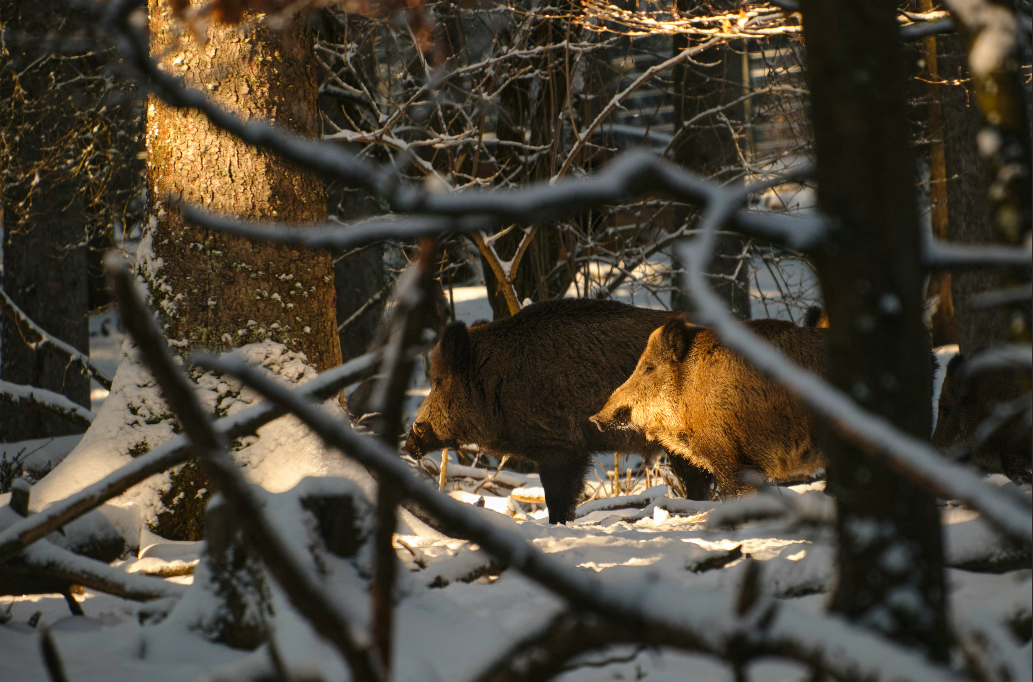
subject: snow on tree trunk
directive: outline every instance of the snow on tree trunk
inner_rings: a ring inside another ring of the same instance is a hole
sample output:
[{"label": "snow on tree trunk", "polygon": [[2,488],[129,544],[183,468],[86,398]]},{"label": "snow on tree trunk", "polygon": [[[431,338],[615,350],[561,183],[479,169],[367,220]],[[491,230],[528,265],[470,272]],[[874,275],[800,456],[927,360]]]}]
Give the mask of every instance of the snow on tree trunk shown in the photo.
[{"label": "snow on tree trunk", "polygon": [[[341,364],[334,317],[335,303],[332,263],[328,252],[310,252],[211,233],[188,225],[168,200],[174,197],[200,205],[203,209],[247,218],[306,224],[326,218],[326,199],[322,179],[268,153],[259,152],[210,124],[202,114],[175,110],[153,97],[148,106],[147,137],[150,215],[140,266],[164,321],[166,334],[182,352],[198,347],[224,349],[270,338],[305,356],[320,371]],[[181,34],[187,27],[173,20],[169,2],[150,1],[151,50],[164,71],[182,77],[188,85],[208,93],[214,101],[248,120],[264,119],[313,137],[318,133],[317,82],[311,53],[312,37],[302,24],[292,23],[277,33],[254,17],[239,26],[208,25],[205,46]]]},{"label": "snow on tree trunk", "polygon": [[[922,269],[919,259],[920,228],[915,189],[915,170],[906,118],[903,59],[892,1],[806,0],[802,3],[811,95],[820,208],[836,220],[836,229],[815,259],[830,321],[830,380],[865,408],[881,415],[908,433],[927,439],[931,424],[932,361],[928,333],[922,323]],[[945,660],[948,642],[941,530],[935,498],[860,451],[857,445],[832,432],[824,441],[829,459],[829,489],[837,498],[839,583],[830,608],[904,645],[919,648],[935,659]]]},{"label": "snow on tree trunk", "polygon": [[[225,132],[218,130],[199,112],[175,110],[154,97],[148,104],[147,129],[149,220],[137,260],[170,341],[183,353],[195,348],[225,349],[270,339],[304,355],[319,371],[341,364],[341,349],[336,327],[333,265],[329,252],[312,252],[211,233],[188,224],[169,199],[178,198],[219,214],[294,223],[309,223],[326,218],[326,197],[322,179],[266,152],[259,152]],[[294,22],[275,32],[255,17],[240,26],[207,25],[204,45],[183,33],[185,27],[174,19],[169,2],[150,0],[151,51],[159,60],[159,67],[210,95],[214,101],[248,120],[263,119],[310,136],[318,135],[317,80],[312,53],[312,36],[302,23]],[[209,485],[195,461],[176,471],[162,501],[166,508],[155,530],[162,536],[189,539],[197,538]]]}]

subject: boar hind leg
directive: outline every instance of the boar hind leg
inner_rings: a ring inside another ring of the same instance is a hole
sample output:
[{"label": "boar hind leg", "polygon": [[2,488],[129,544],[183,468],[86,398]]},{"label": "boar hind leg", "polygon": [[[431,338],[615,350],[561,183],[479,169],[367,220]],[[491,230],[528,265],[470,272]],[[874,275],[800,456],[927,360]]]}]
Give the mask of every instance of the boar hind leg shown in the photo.
[{"label": "boar hind leg", "polygon": [[686,499],[707,501],[711,499],[711,486],[714,481],[714,477],[710,472],[698,467],[683,457],[675,454],[669,454],[669,461],[671,468],[682,484]]},{"label": "boar hind leg", "polygon": [[[584,488],[584,478],[588,463],[586,458],[571,462],[568,457],[562,457],[568,462],[560,466],[549,466],[539,465],[539,472],[549,514],[549,523],[556,524],[574,520],[576,508]],[[562,458],[556,457],[554,461]]]}]

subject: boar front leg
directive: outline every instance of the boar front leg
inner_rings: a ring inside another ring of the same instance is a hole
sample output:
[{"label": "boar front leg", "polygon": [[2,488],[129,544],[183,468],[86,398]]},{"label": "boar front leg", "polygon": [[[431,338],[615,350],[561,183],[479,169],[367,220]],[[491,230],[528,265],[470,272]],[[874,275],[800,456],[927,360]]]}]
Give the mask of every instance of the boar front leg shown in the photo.
[{"label": "boar front leg", "polygon": [[686,499],[707,501],[711,500],[711,487],[715,477],[709,472],[697,466],[685,458],[675,454],[669,454],[669,461],[671,468],[682,484]]},{"label": "boar front leg", "polygon": [[576,508],[584,489],[584,477],[588,465],[587,458],[574,459],[570,455],[549,457],[553,461],[568,461],[560,465],[547,466],[539,463],[539,473],[549,514],[549,523],[556,524],[574,520]]}]

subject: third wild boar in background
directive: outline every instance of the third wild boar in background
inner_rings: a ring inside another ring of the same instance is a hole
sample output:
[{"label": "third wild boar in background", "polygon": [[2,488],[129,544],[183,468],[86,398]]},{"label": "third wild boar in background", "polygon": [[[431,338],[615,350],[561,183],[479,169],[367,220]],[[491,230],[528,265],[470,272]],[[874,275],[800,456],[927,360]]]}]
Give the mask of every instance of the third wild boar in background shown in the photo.
[{"label": "third wild boar in background", "polygon": [[964,449],[964,458],[983,471],[1003,473],[1013,479],[1025,483],[1031,483],[1031,431],[1028,393],[1022,388],[1016,369],[1008,368],[989,369],[981,372],[967,372],[965,358],[959,354],[953,357],[948,364],[939,398],[937,422],[932,439],[933,444],[941,449],[956,446]]},{"label": "third wild boar in background", "polygon": [[[639,308],[612,301],[585,299],[566,299],[533,304],[509,318],[468,328],[462,323],[450,324],[431,353],[431,390],[416,416],[405,449],[418,459],[430,451],[474,442],[491,456],[513,455],[533,461],[538,467],[551,523],[572,521],[593,452],[620,451],[654,458],[662,449],[631,430],[601,433],[587,419],[601,408],[611,393],[631,375],[651,333],[670,317],[670,312]],[[710,491],[710,474],[690,467],[696,479],[687,481],[683,470],[678,472],[691,490]]]},{"label": "third wild boar in background", "polygon": [[[816,443],[816,422],[810,410],[789,391],[764,377],[738,354],[724,346],[712,329],[687,323],[683,317],[672,317],[663,327],[654,331],[631,377],[616,390],[592,421],[604,432],[634,431],[714,474],[723,497],[734,497],[751,488],[740,479],[744,469],[756,469],[773,480],[797,480],[826,465],[826,460]],[[798,327],[789,322],[765,319],[743,323],[753,332],[782,350],[792,361],[823,376],[827,374],[826,328]]]}]

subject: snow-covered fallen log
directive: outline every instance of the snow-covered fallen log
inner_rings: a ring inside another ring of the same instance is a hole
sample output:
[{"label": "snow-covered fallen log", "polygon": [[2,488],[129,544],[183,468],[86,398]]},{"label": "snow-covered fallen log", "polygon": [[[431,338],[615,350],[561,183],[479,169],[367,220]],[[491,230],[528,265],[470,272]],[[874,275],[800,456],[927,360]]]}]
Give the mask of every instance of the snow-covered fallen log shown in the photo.
[{"label": "snow-covered fallen log", "polygon": [[836,509],[835,500],[821,492],[812,490],[799,494],[791,491],[781,492],[775,488],[769,488],[754,496],[730,501],[716,507],[707,518],[708,527],[716,529],[729,529],[738,527],[753,521],[784,519],[797,525],[832,525],[835,521]]},{"label": "snow-covered fallen log", "polygon": [[498,573],[505,568],[504,564],[486,553],[462,548],[456,556],[438,562],[433,564],[419,574],[420,580],[429,588],[443,588],[454,582],[471,582],[481,577]]},{"label": "snow-covered fallen log", "polygon": [[[494,473],[490,469],[467,466],[449,462],[446,468],[446,475],[449,480],[460,478],[468,478],[476,480],[489,480],[502,486],[510,488],[518,488],[537,483],[538,477],[507,471],[501,471]],[[436,473],[440,471],[440,464],[429,456],[420,461],[420,465],[430,473]]]},{"label": "snow-covered fallen log", "polygon": [[1021,547],[1003,537],[991,526],[981,519],[977,519],[944,526],[945,564],[950,567],[979,572],[1001,573],[1024,569],[1033,568],[1033,558],[1027,548]]},{"label": "snow-covered fallen log", "polygon": [[88,428],[95,418],[95,414],[61,394],[41,388],[8,382],[0,380],[0,405],[19,406],[40,409],[65,419],[74,424],[83,428]]},{"label": "snow-covered fallen log", "polygon": [[[22,556],[26,568],[37,574],[61,580],[71,584],[78,584],[98,591],[133,600],[146,601],[171,597],[181,597],[187,590],[186,586],[167,582],[158,578],[127,573],[101,562],[86,558],[60,548],[45,540],[23,550]],[[20,566],[12,565],[4,570],[21,570]]]},{"label": "snow-covered fallen log", "polygon": [[645,508],[655,501],[667,495],[668,491],[667,486],[661,485],[651,488],[637,495],[619,496],[593,500],[579,506],[576,511],[576,518],[582,518],[593,512],[632,508]]}]

